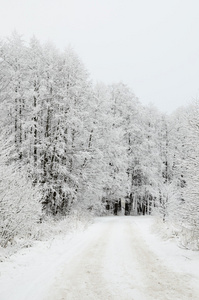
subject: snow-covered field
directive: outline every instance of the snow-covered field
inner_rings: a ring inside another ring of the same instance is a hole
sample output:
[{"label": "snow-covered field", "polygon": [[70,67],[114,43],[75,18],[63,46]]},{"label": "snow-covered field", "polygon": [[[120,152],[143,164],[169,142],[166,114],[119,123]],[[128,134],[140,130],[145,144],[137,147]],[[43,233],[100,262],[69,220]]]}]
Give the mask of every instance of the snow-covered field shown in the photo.
[{"label": "snow-covered field", "polygon": [[0,264],[0,300],[84,300],[88,299],[144,300],[178,300],[199,299],[199,253],[182,249],[177,246],[175,242],[162,240],[150,230],[153,219],[152,217],[139,217],[113,216],[94,219],[96,221],[84,231],[66,235],[64,238],[57,238],[50,242],[38,242],[31,248],[23,249],[6,261]]}]

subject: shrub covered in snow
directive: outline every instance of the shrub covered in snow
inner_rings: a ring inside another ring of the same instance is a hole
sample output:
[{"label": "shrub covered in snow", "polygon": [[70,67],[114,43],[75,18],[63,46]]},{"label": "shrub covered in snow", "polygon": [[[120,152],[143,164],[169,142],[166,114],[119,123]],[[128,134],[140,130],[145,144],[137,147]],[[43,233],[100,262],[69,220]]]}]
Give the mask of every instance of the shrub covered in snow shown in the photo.
[{"label": "shrub covered in snow", "polygon": [[39,220],[41,216],[41,205],[39,202],[40,195],[36,188],[33,188],[31,182],[29,182],[21,170],[21,172],[12,165],[6,165],[1,161],[0,176],[0,244],[2,247],[6,247],[8,243],[12,243],[16,236],[25,238],[30,237],[33,233],[36,224]]}]

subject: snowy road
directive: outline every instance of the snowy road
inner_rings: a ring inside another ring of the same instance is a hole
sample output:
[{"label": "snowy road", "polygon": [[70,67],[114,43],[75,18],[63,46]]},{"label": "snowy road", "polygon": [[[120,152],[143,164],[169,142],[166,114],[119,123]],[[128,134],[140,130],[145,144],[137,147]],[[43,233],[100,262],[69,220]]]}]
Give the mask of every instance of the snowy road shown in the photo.
[{"label": "snowy road", "polygon": [[156,254],[151,251],[142,236],[136,223],[136,218],[130,217],[108,217],[100,220],[93,226],[92,231],[81,246],[83,251],[74,251],[74,255],[67,261],[67,259],[63,265],[60,271],[56,274],[56,278],[44,298],[44,300],[85,300],[89,299],[96,300],[106,300],[110,299],[117,300],[178,300],[199,299],[199,291],[191,285],[191,275],[187,273],[183,274],[170,270]]},{"label": "snowy road", "polygon": [[50,242],[38,242],[31,248],[24,248],[4,262],[0,263],[0,300],[101,300],[199,300],[199,252],[181,249],[176,245],[176,241],[164,240],[149,231],[153,221],[153,217],[141,217],[113,216],[111,217],[97,218],[94,223],[85,230],[72,232],[64,236],[59,236]]}]

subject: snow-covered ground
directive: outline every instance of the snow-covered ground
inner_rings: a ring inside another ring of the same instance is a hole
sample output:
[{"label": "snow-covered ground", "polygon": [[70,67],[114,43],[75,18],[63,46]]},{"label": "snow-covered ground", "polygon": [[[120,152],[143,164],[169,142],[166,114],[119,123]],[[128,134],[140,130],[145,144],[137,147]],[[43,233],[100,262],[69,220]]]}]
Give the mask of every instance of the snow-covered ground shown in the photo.
[{"label": "snow-covered ground", "polygon": [[175,242],[162,240],[150,230],[153,219],[152,217],[141,217],[114,216],[110,217],[97,218],[94,223],[84,231],[66,235],[63,239],[57,238],[50,242],[38,242],[34,247],[21,250],[7,261],[0,263],[0,300],[73,300],[100,299],[106,300],[110,299],[121,300],[195,300],[199,299],[199,253],[182,249],[177,246]]}]

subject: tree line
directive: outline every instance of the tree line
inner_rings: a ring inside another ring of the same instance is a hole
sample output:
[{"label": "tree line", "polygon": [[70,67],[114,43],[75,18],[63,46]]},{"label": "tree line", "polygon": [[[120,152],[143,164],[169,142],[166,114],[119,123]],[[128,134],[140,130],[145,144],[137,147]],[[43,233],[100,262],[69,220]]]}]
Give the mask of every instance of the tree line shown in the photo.
[{"label": "tree line", "polygon": [[[178,110],[170,116],[160,113],[154,106],[143,106],[128,86],[121,82],[109,85],[103,83],[93,84],[85,67],[73,49],[69,47],[61,52],[52,44],[48,43],[43,46],[34,36],[27,45],[16,31],[8,38],[0,41],[0,68],[1,142],[1,196],[0,200],[3,229],[10,209],[3,196],[10,189],[27,195],[23,201],[24,206],[40,218],[41,213],[58,217],[67,215],[75,209],[90,210],[99,214],[103,213],[104,205],[103,199],[114,200],[124,197],[130,199],[133,213],[150,214],[155,211],[165,221],[174,221],[198,238],[199,213],[198,196],[199,157],[198,153],[199,115],[199,106],[197,102]],[[15,184],[7,186],[5,183],[6,173],[11,174],[15,173]],[[36,193],[37,197],[28,196],[27,187],[22,188],[21,184],[26,179],[30,194]],[[8,198],[7,203],[20,202],[20,194],[18,201],[15,196]],[[35,198],[39,204],[35,205]],[[34,211],[37,207],[38,214]]]}]

